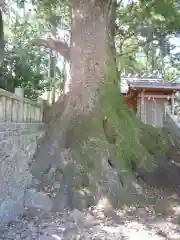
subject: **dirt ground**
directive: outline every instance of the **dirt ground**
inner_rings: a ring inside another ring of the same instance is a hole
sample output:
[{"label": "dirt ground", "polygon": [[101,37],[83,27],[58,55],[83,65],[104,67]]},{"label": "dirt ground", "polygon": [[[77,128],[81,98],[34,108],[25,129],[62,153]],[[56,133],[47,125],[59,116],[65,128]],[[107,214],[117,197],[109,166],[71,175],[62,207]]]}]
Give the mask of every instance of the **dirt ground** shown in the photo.
[{"label": "dirt ground", "polygon": [[111,240],[116,240],[125,239],[134,240],[139,239],[146,240],[150,239],[155,240],[164,240],[162,239],[176,240],[180,240],[180,206],[178,194],[172,194],[167,191],[147,187],[140,190],[142,190],[148,201],[145,203],[138,203],[131,205],[124,205],[119,209],[110,210],[107,199],[102,199],[98,205],[83,212],[76,209],[70,212],[68,210],[64,210],[64,212],[51,213],[44,215],[36,210],[34,209],[25,209],[24,213],[14,221],[9,223],[0,229],[0,239],[13,240],[18,240],[22,239],[31,240],[78,240],[82,239]]}]

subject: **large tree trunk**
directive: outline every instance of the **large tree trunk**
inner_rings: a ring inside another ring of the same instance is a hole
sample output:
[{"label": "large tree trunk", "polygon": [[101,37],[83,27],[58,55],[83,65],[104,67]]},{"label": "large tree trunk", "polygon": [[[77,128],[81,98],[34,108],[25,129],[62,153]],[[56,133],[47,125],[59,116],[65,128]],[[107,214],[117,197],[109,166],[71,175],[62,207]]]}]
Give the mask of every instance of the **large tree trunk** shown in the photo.
[{"label": "large tree trunk", "polygon": [[107,20],[103,10],[103,6],[95,6],[89,1],[82,1],[74,0],[73,12],[72,33],[72,45],[70,53],[71,65],[71,74],[72,78],[71,87],[73,94],[75,93],[76,97],[78,97],[81,104],[81,106],[83,102],[84,107],[88,106],[88,111],[92,108],[91,103],[92,105],[91,99],[94,99],[94,95],[99,85],[103,80],[107,65],[108,58],[107,51],[108,38],[107,25]]},{"label": "large tree trunk", "polygon": [[[42,179],[53,166],[59,169],[62,174],[60,185],[68,185],[68,196],[66,200],[66,204],[72,207],[78,198],[76,190],[85,186],[90,188],[92,195],[97,195],[103,192],[101,182],[105,174],[104,173],[108,166],[108,163],[102,164],[102,160],[106,156],[108,145],[102,128],[103,112],[98,93],[103,88],[105,75],[110,66],[115,67],[114,59],[110,53],[109,42],[109,35],[111,31],[109,31],[108,10],[108,2],[99,0],[95,1],[85,0],[73,0],[72,39],[72,44],[70,49],[71,71],[71,80],[69,88],[70,90],[59,107],[61,114],[57,115],[55,119],[51,123],[45,137],[41,142],[36,154],[36,160],[33,170],[33,174],[42,181]],[[64,194],[64,188],[59,190],[60,198],[62,203]],[[44,177],[43,181],[46,181]]]}]

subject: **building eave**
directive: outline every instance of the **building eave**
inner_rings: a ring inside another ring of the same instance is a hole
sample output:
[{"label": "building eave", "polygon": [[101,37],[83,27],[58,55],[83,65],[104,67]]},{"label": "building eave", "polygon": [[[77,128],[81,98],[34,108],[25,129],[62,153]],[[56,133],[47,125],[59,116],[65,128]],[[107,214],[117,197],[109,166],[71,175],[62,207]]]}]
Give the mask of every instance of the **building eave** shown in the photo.
[{"label": "building eave", "polygon": [[148,89],[146,90],[150,89],[154,89],[162,91],[164,90],[165,91],[173,91],[177,92],[180,91],[180,84],[178,83],[170,83],[154,82],[134,82],[128,81],[129,90],[132,89]]}]

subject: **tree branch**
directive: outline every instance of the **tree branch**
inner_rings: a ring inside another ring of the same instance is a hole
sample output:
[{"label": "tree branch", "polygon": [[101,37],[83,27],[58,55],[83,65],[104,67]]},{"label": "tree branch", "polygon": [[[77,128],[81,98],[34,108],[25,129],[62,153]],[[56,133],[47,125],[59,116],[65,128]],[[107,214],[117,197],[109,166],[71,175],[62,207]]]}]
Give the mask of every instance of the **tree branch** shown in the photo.
[{"label": "tree branch", "polygon": [[68,44],[56,39],[50,38],[46,39],[36,38],[37,39],[33,39],[31,42],[32,45],[41,46],[45,47],[46,48],[50,48],[48,49],[54,50],[59,53],[68,61],[70,60],[69,53],[69,48]]}]

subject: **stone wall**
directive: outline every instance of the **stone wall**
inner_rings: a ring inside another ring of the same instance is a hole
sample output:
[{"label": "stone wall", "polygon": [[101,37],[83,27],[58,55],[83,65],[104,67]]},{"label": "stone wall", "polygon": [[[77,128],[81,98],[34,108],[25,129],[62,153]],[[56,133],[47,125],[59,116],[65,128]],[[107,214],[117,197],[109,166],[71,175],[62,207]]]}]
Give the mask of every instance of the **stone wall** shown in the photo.
[{"label": "stone wall", "polygon": [[29,171],[28,166],[29,161],[31,161],[34,153],[36,149],[36,143],[38,138],[42,136],[43,132],[43,125],[40,123],[25,123],[1,122],[0,125],[0,223],[6,222],[12,219],[22,212],[24,205],[24,197],[25,191],[28,185],[31,184],[32,177]]}]

